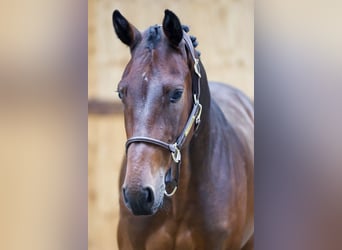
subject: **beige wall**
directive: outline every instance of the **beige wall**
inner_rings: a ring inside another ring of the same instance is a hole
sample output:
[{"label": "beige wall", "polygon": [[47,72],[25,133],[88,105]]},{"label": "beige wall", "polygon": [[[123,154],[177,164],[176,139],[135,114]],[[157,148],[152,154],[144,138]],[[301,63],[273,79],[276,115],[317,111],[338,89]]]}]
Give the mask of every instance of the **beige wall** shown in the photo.
[{"label": "beige wall", "polygon": [[118,201],[119,200],[118,179],[121,159],[124,153],[125,134],[124,129],[122,115],[112,115],[104,116],[90,115],[88,119],[88,250],[116,250],[116,231],[118,220],[118,214],[119,210]]},{"label": "beige wall", "polygon": [[[129,50],[116,37],[113,30],[111,17],[114,9],[119,9],[125,17],[141,30],[151,25],[162,22],[164,9],[168,8],[174,11],[183,23],[191,27],[190,33],[198,37],[199,44],[198,48],[202,54],[201,58],[206,70],[209,79],[228,82],[241,89],[251,97],[254,97],[254,76],[253,39],[254,31],[253,0],[219,0],[206,1],[202,0],[186,1],[177,0],[173,1],[162,0],[158,1],[146,0],[117,1],[113,0],[89,0],[89,46],[88,50],[89,64],[89,98],[98,98],[112,102],[118,101],[115,91],[125,65],[129,59]],[[122,114],[100,115],[89,114],[88,123],[88,183],[89,189],[88,212],[89,225],[88,229],[89,239],[89,250],[116,250],[116,230],[118,219],[118,174],[124,150],[125,136]]]}]

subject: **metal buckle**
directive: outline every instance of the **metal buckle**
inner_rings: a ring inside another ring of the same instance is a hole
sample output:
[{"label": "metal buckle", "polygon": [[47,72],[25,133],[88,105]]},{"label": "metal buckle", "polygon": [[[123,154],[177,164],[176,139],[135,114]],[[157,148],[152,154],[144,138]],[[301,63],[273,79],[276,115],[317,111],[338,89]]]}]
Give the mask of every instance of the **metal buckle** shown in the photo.
[{"label": "metal buckle", "polygon": [[179,186],[175,186],[172,192],[171,193],[167,193],[166,189],[164,192],[164,194],[168,197],[170,197],[174,195],[178,187]]},{"label": "metal buckle", "polygon": [[175,147],[175,152],[171,152],[172,157],[175,163],[179,163],[181,159],[181,154],[179,148],[178,150],[178,146],[176,142],[174,145],[173,143],[174,149]]},{"label": "metal buckle", "polygon": [[197,126],[201,121],[202,106],[199,102],[198,104],[199,105],[199,109],[198,113],[196,117],[196,121],[195,122]]},{"label": "metal buckle", "polygon": [[202,111],[202,105],[200,103],[198,98],[196,94],[194,94],[194,101],[195,105],[198,105],[199,111],[198,111],[196,116],[195,119],[195,124],[198,125],[200,123],[201,119],[200,120]]},{"label": "metal buckle", "polygon": [[194,61],[194,67],[195,73],[199,76],[197,77],[201,78],[200,67],[199,63],[199,59],[195,58],[194,59],[195,63]]}]

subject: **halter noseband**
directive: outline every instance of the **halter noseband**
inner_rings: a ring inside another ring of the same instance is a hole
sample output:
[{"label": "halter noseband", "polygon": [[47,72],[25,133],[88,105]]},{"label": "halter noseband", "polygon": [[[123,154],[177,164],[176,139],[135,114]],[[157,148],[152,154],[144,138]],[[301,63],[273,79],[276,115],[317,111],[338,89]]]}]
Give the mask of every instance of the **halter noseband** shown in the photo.
[{"label": "halter noseband", "polygon": [[[137,136],[129,138],[126,142],[126,154],[129,147],[131,143],[142,142],[152,144],[163,148],[170,151],[173,161],[177,164],[176,173],[174,180],[169,180],[165,182],[175,185],[171,193],[169,193],[165,190],[164,194],[169,197],[173,195],[176,192],[178,185],[179,170],[181,161],[181,150],[184,143],[190,131],[195,123],[195,130],[197,129],[200,123],[200,119],[202,110],[202,106],[199,101],[200,93],[200,79],[201,77],[199,59],[195,55],[195,51],[192,43],[190,38],[187,33],[183,30],[183,38],[185,42],[186,46],[190,53],[194,62],[194,70],[197,77],[197,82],[193,77],[192,81],[192,85],[193,101],[194,101],[192,110],[184,128],[174,144],[170,144],[157,139],[141,136]],[[172,167],[168,170],[171,171]]]}]

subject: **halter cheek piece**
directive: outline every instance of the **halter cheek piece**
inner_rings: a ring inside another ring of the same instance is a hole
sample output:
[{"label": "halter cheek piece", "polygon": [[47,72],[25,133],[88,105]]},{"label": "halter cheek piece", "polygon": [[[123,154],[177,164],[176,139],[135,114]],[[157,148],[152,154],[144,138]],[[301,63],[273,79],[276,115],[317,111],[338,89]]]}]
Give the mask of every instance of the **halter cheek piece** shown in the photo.
[{"label": "halter cheek piece", "polygon": [[[195,55],[195,51],[192,43],[190,38],[187,33],[183,31],[183,38],[185,42],[187,48],[190,53],[192,58],[194,62],[194,68],[195,76],[192,77],[193,108],[188,119],[184,128],[181,133],[173,144],[169,144],[160,140],[148,137],[140,136],[132,137],[127,140],[126,145],[126,154],[129,147],[132,143],[147,143],[155,145],[164,148],[170,152],[173,160],[177,165],[176,171],[174,179],[170,178],[166,178],[166,185],[173,185],[173,190],[169,194],[165,189],[165,195],[169,197],[173,195],[176,191],[178,186],[178,179],[180,170],[181,156],[181,150],[184,143],[193,125],[195,125],[195,130],[197,129],[200,123],[200,119],[202,110],[202,106],[199,101],[200,93],[200,77],[201,79],[199,59]],[[172,175],[171,171],[172,167],[171,166],[166,176]]]}]

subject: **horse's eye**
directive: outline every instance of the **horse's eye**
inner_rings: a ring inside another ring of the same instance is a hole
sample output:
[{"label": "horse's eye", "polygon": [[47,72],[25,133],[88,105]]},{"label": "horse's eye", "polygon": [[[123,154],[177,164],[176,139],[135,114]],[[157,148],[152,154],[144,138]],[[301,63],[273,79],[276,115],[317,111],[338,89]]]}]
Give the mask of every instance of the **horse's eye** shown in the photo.
[{"label": "horse's eye", "polygon": [[173,91],[170,94],[170,101],[171,103],[175,103],[180,100],[181,97],[183,93],[183,90],[181,89],[177,89]]},{"label": "horse's eye", "polygon": [[124,94],[122,89],[118,89],[117,92],[119,98],[122,99],[124,95]]}]

